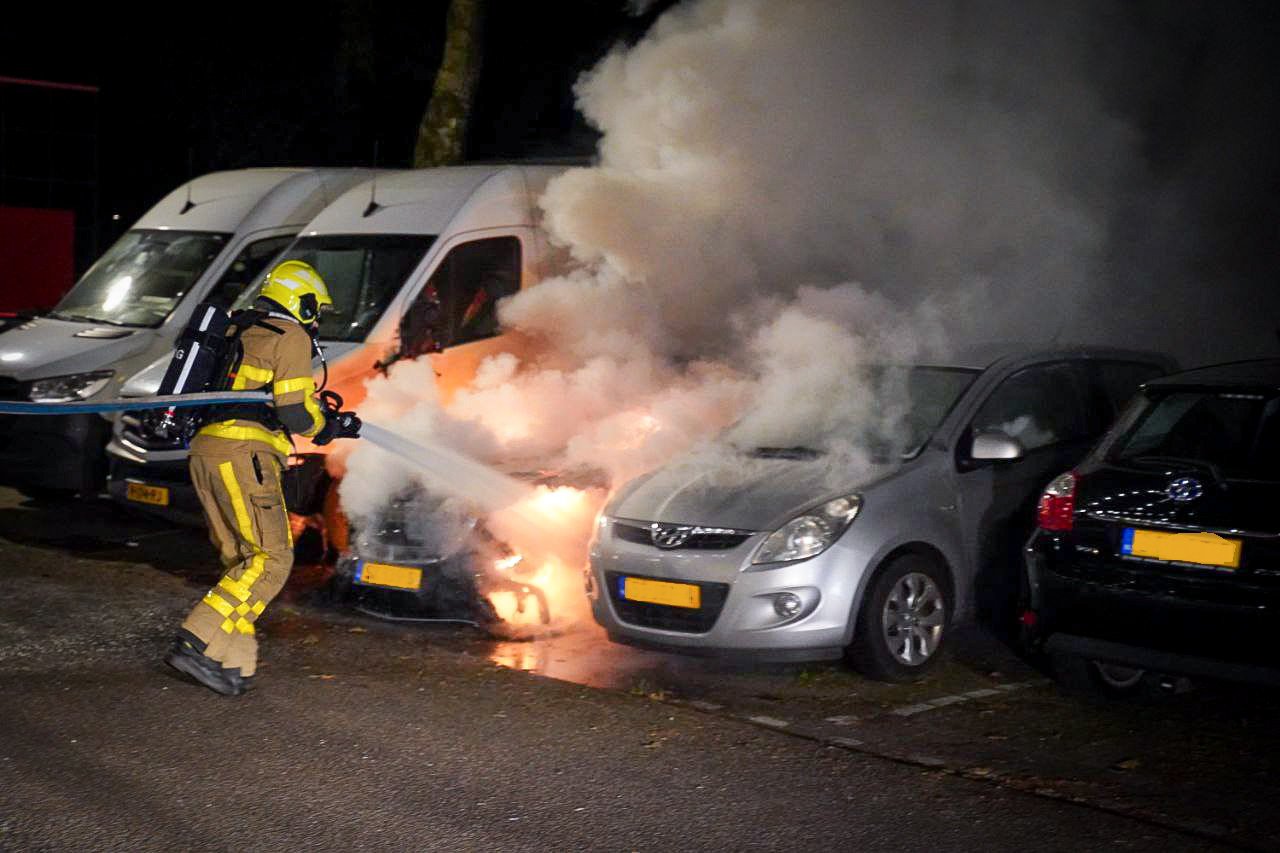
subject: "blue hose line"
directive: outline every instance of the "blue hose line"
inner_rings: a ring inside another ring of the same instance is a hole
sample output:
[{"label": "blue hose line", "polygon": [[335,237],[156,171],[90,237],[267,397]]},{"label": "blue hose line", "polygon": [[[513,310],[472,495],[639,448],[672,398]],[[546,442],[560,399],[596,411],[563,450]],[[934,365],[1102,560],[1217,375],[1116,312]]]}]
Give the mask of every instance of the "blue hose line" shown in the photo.
[{"label": "blue hose line", "polygon": [[0,414],[29,415],[51,415],[97,413],[101,414],[114,412],[151,409],[179,408],[240,403],[270,402],[273,398],[269,392],[259,391],[237,392],[205,392],[175,395],[128,398],[119,398],[97,402],[77,402],[53,403],[0,401]]}]

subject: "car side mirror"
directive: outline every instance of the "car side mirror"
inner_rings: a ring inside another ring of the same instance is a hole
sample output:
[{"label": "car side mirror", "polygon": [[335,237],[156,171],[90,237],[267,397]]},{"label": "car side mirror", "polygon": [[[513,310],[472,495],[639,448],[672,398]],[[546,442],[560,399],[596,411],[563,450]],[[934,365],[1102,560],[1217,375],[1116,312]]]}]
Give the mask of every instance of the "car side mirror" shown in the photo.
[{"label": "car side mirror", "polygon": [[1025,449],[1021,442],[1001,430],[984,430],[974,435],[970,452],[970,459],[976,462],[1005,462],[1012,461],[1022,458],[1025,454]]}]

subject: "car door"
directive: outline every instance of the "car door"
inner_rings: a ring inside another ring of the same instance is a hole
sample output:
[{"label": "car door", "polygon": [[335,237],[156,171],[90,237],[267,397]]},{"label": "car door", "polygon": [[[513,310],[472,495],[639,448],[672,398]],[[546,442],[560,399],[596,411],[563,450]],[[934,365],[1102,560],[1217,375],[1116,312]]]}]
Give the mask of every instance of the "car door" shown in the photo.
[{"label": "car door", "polygon": [[[957,445],[955,462],[959,489],[959,510],[975,582],[974,599],[980,619],[1002,626],[1011,616],[1017,593],[1019,551],[1034,527],[1036,499],[1047,482],[1076,463],[1088,451],[1103,419],[1088,389],[1087,378],[1080,362],[1056,361],[1024,367],[1005,377],[978,407]],[[970,456],[974,434],[997,431],[1017,440],[1025,451],[1019,459],[1005,461],[977,461]]]}]

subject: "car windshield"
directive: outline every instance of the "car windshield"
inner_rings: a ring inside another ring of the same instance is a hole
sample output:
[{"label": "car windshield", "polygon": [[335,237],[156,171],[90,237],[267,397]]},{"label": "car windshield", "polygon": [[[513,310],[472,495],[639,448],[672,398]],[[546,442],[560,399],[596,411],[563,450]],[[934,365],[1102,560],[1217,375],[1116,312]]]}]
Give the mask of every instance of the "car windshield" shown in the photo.
[{"label": "car windshield", "polygon": [[51,314],[56,318],[128,326],[156,327],[163,322],[223,249],[230,235],[218,233],[157,230],[132,230],[127,232],[99,259],[57,305]]},{"label": "car windshield", "polygon": [[727,431],[728,440],[738,447],[748,447],[753,455],[770,457],[813,458],[834,447],[852,444],[862,447],[874,459],[887,460],[899,455],[908,458],[918,453],[978,374],[979,370],[946,366],[875,366],[867,372],[864,383],[857,383],[860,394],[873,389],[870,400],[856,406],[857,398],[851,395],[852,405],[832,405],[826,410],[837,415],[820,423],[804,425],[797,431],[794,424],[788,424],[784,441],[752,440],[759,434],[758,425],[764,419],[777,424],[778,418],[761,418],[758,413],[749,413]]},{"label": "car windshield", "polygon": [[1280,481],[1280,395],[1272,393],[1245,393],[1221,391],[1175,391],[1153,396],[1132,426],[1116,441],[1108,455],[1109,461],[1122,464],[1201,465],[1230,479]]},{"label": "car windshield", "polygon": [[[418,235],[327,235],[300,238],[283,251],[267,269],[286,259],[301,260],[313,266],[323,277],[334,305],[322,314],[320,325],[320,339],[329,341],[362,342],[408,277],[418,265],[432,244],[434,237]],[[247,289],[236,301],[233,310],[250,308],[261,286]]]}]

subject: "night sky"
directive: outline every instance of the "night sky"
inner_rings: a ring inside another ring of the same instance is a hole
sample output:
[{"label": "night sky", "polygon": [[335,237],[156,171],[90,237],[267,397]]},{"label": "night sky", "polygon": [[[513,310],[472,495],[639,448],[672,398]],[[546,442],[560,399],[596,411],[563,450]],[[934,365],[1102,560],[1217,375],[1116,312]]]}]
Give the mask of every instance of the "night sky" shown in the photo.
[{"label": "night sky", "polygon": [[[183,7],[180,18],[172,5],[93,5],[72,10],[52,4],[11,7],[0,35],[0,75],[100,86],[100,95],[32,94],[48,99],[49,121],[86,129],[81,141],[43,151],[51,175],[98,179],[98,251],[156,200],[188,177],[219,169],[277,165],[373,165],[388,167],[406,167],[439,60],[447,0],[422,0],[413,4],[377,4],[369,0],[327,0],[309,5],[223,4]],[[1120,65],[1123,75],[1101,81],[1115,110],[1143,130],[1145,154],[1153,177],[1178,183],[1188,228],[1196,230],[1197,265],[1250,279],[1254,286],[1274,286],[1280,269],[1280,59],[1280,26],[1269,0],[1139,0],[1115,3],[1110,14],[1126,34],[1131,61]],[[590,156],[596,136],[573,110],[572,82],[617,41],[635,41],[670,2],[658,3],[639,19],[629,14],[626,0],[560,0],[532,3],[490,1],[485,40],[485,63],[467,146],[469,159]],[[0,87],[0,109],[26,94]],[[77,260],[82,269],[92,247],[82,238]],[[3,203],[24,204],[9,183]],[[1128,224],[1133,240],[1141,240],[1142,222]],[[98,136],[96,168],[91,150],[95,123]]]}]

